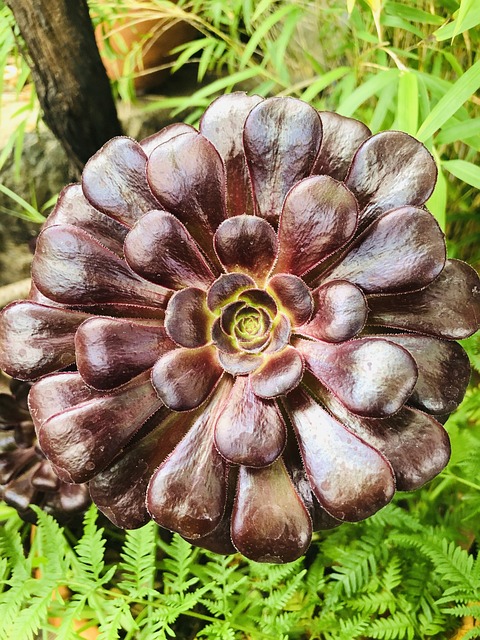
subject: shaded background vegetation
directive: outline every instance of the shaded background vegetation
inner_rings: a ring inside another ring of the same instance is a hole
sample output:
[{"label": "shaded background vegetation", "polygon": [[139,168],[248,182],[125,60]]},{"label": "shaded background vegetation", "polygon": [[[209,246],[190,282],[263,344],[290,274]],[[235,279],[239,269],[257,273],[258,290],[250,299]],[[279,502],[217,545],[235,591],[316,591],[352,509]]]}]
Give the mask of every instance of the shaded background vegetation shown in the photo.
[{"label": "shaded background vegetation", "polygon": [[[480,636],[480,469],[480,350],[478,337],[463,341],[473,363],[472,381],[465,402],[446,424],[452,440],[453,459],[442,475],[416,494],[399,494],[394,503],[366,522],[319,534],[305,558],[285,567],[263,566],[234,557],[223,558],[193,548],[178,537],[161,534],[154,525],[125,534],[102,520],[99,529],[93,508],[83,524],[62,530],[41,512],[37,529],[22,523],[10,507],[1,506],[0,565],[3,593],[0,600],[0,638],[80,638],[86,629],[94,637],[154,640],[158,638],[279,639],[424,638],[466,640]],[[264,95],[293,95],[322,108],[363,120],[375,132],[392,127],[415,135],[432,150],[440,169],[437,187],[428,205],[446,233],[450,255],[480,267],[480,97],[480,5],[478,0],[383,0],[325,0],[288,2],[281,0],[193,0],[174,3],[160,0],[89,0],[89,5],[106,64],[119,63],[112,86],[120,114],[133,110],[146,121],[156,117],[161,123],[180,119],[195,124],[204,109],[218,93],[241,89]],[[13,166],[22,177],[27,132],[41,115],[19,31],[10,10],[0,2],[0,92],[23,96],[23,105],[14,117],[0,153],[0,171]],[[190,24],[186,42],[174,48],[174,57],[156,65],[169,75],[155,91],[137,96],[134,88],[149,75],[141,60],[156,42],[166,41],[172,22]],[[55,193],[46,194],[41,202],[34,190],[20,193],[0,177],[1,220],[11,215],[29,220],[35,229],[55,202]],[[148,29],[128,48],[121,39],[125,24],[138,31],[147,19]]]}]

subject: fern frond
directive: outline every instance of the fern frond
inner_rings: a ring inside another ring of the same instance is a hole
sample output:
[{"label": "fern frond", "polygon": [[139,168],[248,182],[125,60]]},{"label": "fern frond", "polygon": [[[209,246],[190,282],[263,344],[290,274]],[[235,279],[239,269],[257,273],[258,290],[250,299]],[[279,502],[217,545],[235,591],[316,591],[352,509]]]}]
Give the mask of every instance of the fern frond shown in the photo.
[{"label": "fern frond", "polygon": [[399,612],[386,618],[382,618],[375,621],[368,627],[367,632],[371,638],[386,640],[401,640],[405,638],[409,640],[414,640],[415,636],[415,629],[410,619],[406,614]]},{"label": "fern frond", "polygon": [[157,528],[154,522],[151,522],[146,525],[138,529],[127,531],[125,537],[125,541],[122,549],[121,556],[122,560],[119,566],[122,572],[122,580],[118,583],[118,587],[123,591],[127,592],[133,599],[143,597],[147,590],[153,589],[155,571],[156,555],[156,532]]},{"label": "fern frond", "polygon": [[83,535],[75,547],[76,559],[75,565],[80,576],[88,582],[97,582],[104,568],[104,555],[106,542],[103,536],[104,529],[98,529],[96,522],[98,513],[93,503],[84,516],[84,530]]},{"label": "fern frond", "polygon": [[119,630],[134,631],[138,628],[131,614],[129,604],[123,600],[116,599],[109,602],[104,619],[99,626],[99,633],[98,640],[118,640],[120,637]]}]

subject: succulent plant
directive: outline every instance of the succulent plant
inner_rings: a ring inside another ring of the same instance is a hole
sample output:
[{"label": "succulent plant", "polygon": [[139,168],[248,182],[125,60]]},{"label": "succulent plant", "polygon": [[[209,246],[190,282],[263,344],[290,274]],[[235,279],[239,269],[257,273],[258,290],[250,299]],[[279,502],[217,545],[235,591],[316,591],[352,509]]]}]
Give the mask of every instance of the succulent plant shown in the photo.
[{"label": "succulent plant", "polygon": [[22,519],[32,523],[36,522],[36,513],[30,508],[33,503],[63,522],[68,521],[84,512],[91,502],[87,486],[83,485],[68,484],[60,480],[53,471],[51,465],[37,446],[34,426],[27,405],[27,396],[31,384],[13,379],[10,383],[10,393],[0,393],[0,498],[16,509]]},{"label": "succulent plant", "polygon": [[[388,503],[396,490],[411,491],[439,474],[450,457],[449,439],[441,423],[462,399],[469,377],[469,362],[457,340],[471,335],[478,328],[480,279],[463,261],[447,260],[443,233],[424,205],[434,189],[437,169],[426,147],[404,132],[388,131],[373,135],[362,122],[321,111],[293,98],[262,98],[238,93],[219,97],[204,113],[199,129],[177,123],[138,143],[124,136],[111,140],[85,165],[81,184],[66,187],[39,237],[32,270],[33,284],[30,300],[13,303],[3,313],[0,324],[1,365],[10,375],[35,382],[29,401],[40,445],[61,480],[89,484],[93,500],[116,525],[127,528],[142,526],[149,518],[198,545],[223,553],[238,551],[256,561],[289,562],[306,552],[313,531],[367,518]],[[52,373],[75,363],[78,371]]]}]

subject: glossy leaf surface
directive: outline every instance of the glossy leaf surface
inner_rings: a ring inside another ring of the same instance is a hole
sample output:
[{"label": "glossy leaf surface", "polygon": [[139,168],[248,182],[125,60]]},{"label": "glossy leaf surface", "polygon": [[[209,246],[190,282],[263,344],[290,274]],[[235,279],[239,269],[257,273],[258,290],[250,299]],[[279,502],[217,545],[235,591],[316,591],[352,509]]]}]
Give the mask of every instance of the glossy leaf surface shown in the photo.
[{"label": "glossy leaf surface", "polygon": [[240,466],[236,498],[232,518],[231,532],[234,545],[244,555],[251,560],[276,563],[291,562],[301,556],[309,545],[312,531],[312,525],[309,515],[294,488],[282,461],[278,460],[269,466],[261,469],[252,469]]},{"label": "glossy leaf surface", "polygon": [[147,169],[147,178],[153,191],[165,209],[176,216],[185,226],[189,232],[209,257],[214,259],[211,242],[212,237],[217,227],[226,218],[225,201],[225,173],[222,161],[215,147],[201,134],[192,133],[177,136],[157,147],[151,154]]},{"label": "glossy leaf surface", "polygon": [[312,295],[306,284],[301,279],[294,275],[290,274],[277,274],[269,279],[267,289],[279,304],[281,309],[286,313],[291,320],[293,326],[298,326],[303,324],[309,320],[313,311],[313,304]]},{"label": "glossy leaf surface", "polygon": [[116,303],[145,304],[149,306],[164,306],[168,297],[168,292],[161,287],[148,283],[132,271],[125,262],[100,244],[86,232],[71,225],[61,225],[46,228],[38,238],[36,254],[32,266],[32,277],[41,292],[59,302],[74,305],[93,305],[101,303]]},{"label": "glossy leaf surface", "polygon": [[298,333],[320,340],[330,342],[342,342],[352,338],[363,329],[367,318],[368,309],[365,297],[359,288],[347,281],[341,280],[334,280],[314,290],[312,295],[315,306],[315,312],[309,322],[297,329]]},{"label": "glossy leaf surface", "polygon": [[295,184],[287,195],[280,218],[279,229],[279,257],[275,270],[301,276],[342,246],[352,237],[357,225],[357,203],[352,193],[342,184],[327,176],[312,176]]},{"label": "glossy leaf surface", "polygon": [[443,270],[435,281],[423,290],[398,296],[371,297],[367,300],[371,311],[368,320],[369,324],[399,328],[454,340],[465,338],[475,333],[480,325],[480,280],[478,274],[467,264],[457,260],[448,260]]},{"label": "glossy leaf surface", "polygon": [[[150,383],[148,374],[143,374],[126,385],[103,397],[99,394],[90,400],[67,408],[44,421],[38,429],[38,438],[40,446],[63,480],[69,482],[86,482],[107,466],[148,418],[160,407],[161,403]],[[61,379],[57,378],[56,383],[61,383]]]},{"label": "glossy leaf surface", "polygon": [[396,131],[384,131],[369,138],[360,146],[354,157],[345,181],[346,185],[356,197],[362,210],[362,223],[370,221],[383,212],[406,205],[418,206],[424,204],[433,192],[437,175],[437,170],[434,159],[425,147],[414,138],[405,133]]},{"label": "glossy leaf surface", "polygon": [[425,210],[408,207],[402,207],[386,214],[375,220],[363,234],[354,242],[346,255],[321,280],[344,279],[362,288],[365,293],[390,293],[415,290],[430,284],[443,268],[446,257],[444,236],[433,216]]},{"label": "glossy leaf surface", "polygon": [[276,226],[286,194],[293,185],[310,174],[320,147],[322,131],[320,118],[314,109],[307,104],[293,98],[270,98],[261,102],[251,110],[245,122],[243,137],[246,158],[253,186],[255,213]]},{"label": "glossy leaf surface", "polygon": [[319,113],[322,124],[323,133],[321,146],[312,173],[328,175],[337,180],[343,181],[347,174],[351,162],[358,148],[371,134],[370,130],[362,123],[354,119],[345,117],[332,112],[321,111]]},{"label": "glossy leaf surface", "polygon": [[71,365],[75,360],[74,337],[78,326],[88,318],[88,314],[39,304],[28,301],[17,301],[5,308],[0,316],[0,341],[5,345],[9,345],[8,349],[4,348],[0,352],[0,367],[7,373],[16,378],[27,380],[33,380],[41,376]]},{"label": "glossy leaf surface", "polygon": [[262,467],[267,466],[276,460],[284,448],[286,439],[286,429],[283,419],[275,401],[262,399],[253,393],[249,377],[238,377],[229,395],[225,406],[216,423],[215,430],[215,444],[222,456],[230,462],[251,467]]},{"label": "glossy leaf surface", "polygon": [[211,328],[213,317],[206,304],[206,296],[205,291],[193,287],[189,287],[175,293],[168,303],[165,316],[165,328],[169,336],[178,345],[190,348],[195,348],[203,346],[211,341]]},{"label": "glossy leaf surface", "polygon": [[128,263],[137,274],[150,281],[170,289],[181,289],[189,286],[198,287],[206,289],[214,280],[214,276],[195,242],[182,223],[169,213],[157,210],[146,213],[128,235],[125,244],[125,256]]},{"label": "glossy leaf surface", "polygon": [[221,96],[212,102],[203,115],[200,122],[200,132],[212,142],[220,154],[225,164],[227,180],[227,207],[230,216],[253,213],[252,191],[243,146],[243,129],[246,117],[252,108],[263,100],[258,96],[248,96],[240,91],[233,94]]},{"label": "glossy leaf surface", "polygon": [[262,284],[273,266],[276,259],[278,248],[276,235],[270,224],[261,218],[249,215],[239,215],[224,221],[215,232],[214,243],[215,249],[220,261],[228,272],[240,272],[253,278],[258,284]]},{"label": "glossy leaf surface", "polygon": [[146,211],[158,208],[158,204],[149,187],[145,177],[147,157],[141,146],[131,138],[125,137],[116,137],[106,143],[86,164],[82,176],[82,188],[87,199],[94,207],[128,226],[132,226]]},{"label": "glossy leaf surface", "polygon": [[165,329],[157,324],[142,324],[138,322],[121,319],[107,318],[92,318],[81,325],[75,336],[75,347],[77,367],[79,372],[86,383],[96,389],[112,389],[125,383],[141,373],[152,367],[160,355],[177,347],[167,336]]},{"label": "glossy leaf surface", "polygon": [[364,338],[342,343],[337,345],[324,342],[316,342],[297,339],[294,344],[305,360],[306,367],[353,413],[366,416],[385,417],[398,411],[410,396],[417,380],[417,369],[414,359],[404,348],[380,338]]},{"label": "glossy leaf surface", "polygon": [[215,347],[208,346],[195,349],[180,348],[170,351],[159,358],[152,371],[152,382],[159,396],[166,406],[175,411],[182,411],[196,408],[208,397],[217,383],[223,371],[218,361]]},{"label": "glossy leaf surface", "polygon": [[273,398],[287,393],[299,384],[303,373],[303,361],[300,355],[296,349],[289,345],[282,350],[267,356],[260,368],[251,374],[250,378],[253,390],[255,394],[263,398]]},{"label": "glossy leaf surface", "polygon": [[309,481],[318,500],[328,513],[338,519],[356,522],[371,515],[387,504],[393,496],[395,489],[395,482],[391,468],[386,459],[374,449],[350,432],[323,409],[301,389],[297,389],[287,398],[287,407],[298,437],[300,449]]},{"label": "glossy leaf surface", "polygon": [[196,418],[189,432],[153,474],[147,490],[147,507],[154,520],[162,526],[189,538],[195,538],[207,535],[219,524],[225,510],[226,494],[226,462],[218,452],[214,444],[214,431],[215,423],[220,413],[231,385],[229,381],[224,380],[210,400]]}]

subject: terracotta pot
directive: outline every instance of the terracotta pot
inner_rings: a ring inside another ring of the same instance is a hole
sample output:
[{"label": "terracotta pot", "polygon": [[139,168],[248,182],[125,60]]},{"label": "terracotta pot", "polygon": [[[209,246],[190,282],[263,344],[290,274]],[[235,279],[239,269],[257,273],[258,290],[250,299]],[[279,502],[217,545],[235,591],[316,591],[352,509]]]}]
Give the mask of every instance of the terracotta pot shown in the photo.
[{"label": "terracotta pot", "polygon": [[[110,78],[116,80],[122,76],[125,65],[125,52],[131,50],[134,45],[143,42],[142,57],[141,64],[136,65],[134,70],[135,76],[134,81],[135,89],[139,92],[144,92],[152,88],[157,87],[169,77],[169,68],[158,68],[174,61],[176,56],[170,54],[171,50],[183,43],[191,41],[199,32],[187,22],[165,18],[140,20],[136,22],[131,16],[129,18],[121,19],[107,26],[103,24],[98,25],[95,31],[95,35],[103,63]],[[110,34],[109,46],[119,57],[112,58],[111,54],[107,55],[105,40],[106,34]]]}]

